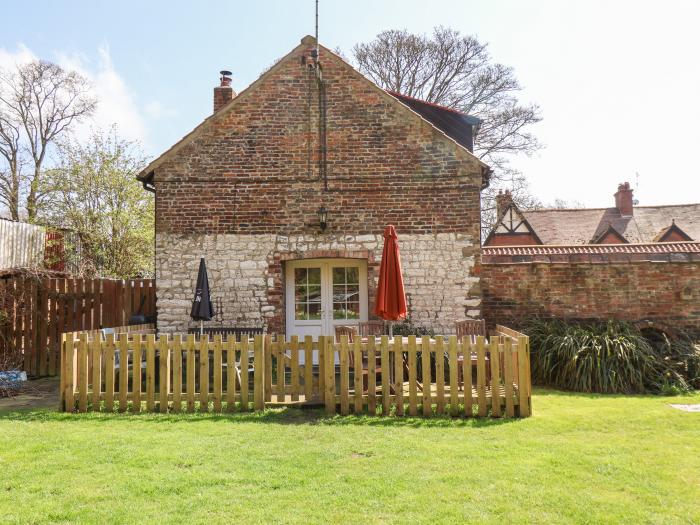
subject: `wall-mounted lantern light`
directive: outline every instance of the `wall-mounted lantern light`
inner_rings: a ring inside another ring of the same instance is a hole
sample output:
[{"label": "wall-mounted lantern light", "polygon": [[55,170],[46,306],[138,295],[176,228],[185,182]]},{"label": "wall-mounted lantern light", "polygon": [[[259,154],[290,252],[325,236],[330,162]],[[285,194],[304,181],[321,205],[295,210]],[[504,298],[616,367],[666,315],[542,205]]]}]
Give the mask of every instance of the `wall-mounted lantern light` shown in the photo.
[{"label": "wall-mounted lantern light", "polygon": [[325,231],[327,227],[327,224],[328,212],[325,207],[322,206],[322,207],[318,209],[317,213],[319,220],[320,227],[321,231]]}]

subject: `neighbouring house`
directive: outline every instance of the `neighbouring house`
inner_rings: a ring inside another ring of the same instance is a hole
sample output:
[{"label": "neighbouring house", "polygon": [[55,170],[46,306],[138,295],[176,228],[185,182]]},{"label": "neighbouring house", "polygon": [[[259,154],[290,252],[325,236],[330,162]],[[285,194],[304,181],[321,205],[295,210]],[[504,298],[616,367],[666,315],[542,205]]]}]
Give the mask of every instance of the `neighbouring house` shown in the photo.
[{"label": "neighbouring house", "polygon": [[218,322],[228,326],[260,328],[289,335],[332,334],[336,324],[348,325],[371,318],[386,225],[393,224],[398,232],[411,318],[416,324],[453,334],[455,320],[481,317],[481,293],[478,272],[480,249],[480,193],[489,183],[490,168],[471,153],[477,120],[454,110],[385,91],[359,73],[342,59],[309,36],[238,95],[233,91],[229,72],[222,72],[221,85],[214,88],[214,113],[138,175],[145,188],[156,193],[156,262],[158,329],[165,332],[183,331],[193,326],[189,318],[199,258],[206,257]]},{"label": "neighbouring house", "polygon": [[635,206],[632,189],[627,182],[618,186],[613,207],[605,208],[551,209],[519,210],[508,191],[497,196],[497,223],[485,240],[484,246],[568,245],[646,243],[700,241],[700,203],[694,204],[650,206]]},{"label": "neighbouring house", "polygon": [[481,278],[484,315],[490,323],[517,324],[533,316],[579,319],[603,319],[614,318],[632,321],[649,321],[669,327],[681,327],[700,332],[700,204],[652,206],[636,206],[629,183],[618,185],[613,207],[592,209],[558,209],[520,210],[508,192],[497,197],[498,222],[486,239],[482,252]]}]

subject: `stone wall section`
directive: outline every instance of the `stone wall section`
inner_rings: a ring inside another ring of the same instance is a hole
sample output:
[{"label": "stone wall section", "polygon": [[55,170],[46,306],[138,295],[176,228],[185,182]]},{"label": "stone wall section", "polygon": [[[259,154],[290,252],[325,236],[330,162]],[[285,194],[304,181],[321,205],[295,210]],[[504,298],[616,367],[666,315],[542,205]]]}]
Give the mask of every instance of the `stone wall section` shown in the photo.
[{"label": "stone wall section", "polygon": [[[157,234],[158,328],[165,333],[183,332],[196,325],[189,318],[199,260],[202,255],[206,258],[213,300],[221,309],[219,320],[224,326],[262,327],[269,332],[285,332],[283,264],[287,260],[333,257],[361,258],[368,262],[368,289],[370,317],[372,313],[384,238],[380,235],[262,235],[224,234],[203,235]],[[455,233],[400,235],[399,243],[406,291],[410,298],[412,319],[415,324],[446,334],[453,333],[455,320],[480,316],[479,279],[473,275],[478,249],[468,236]],[[215,320],[205,325],[215,326],[220,322]]]}]

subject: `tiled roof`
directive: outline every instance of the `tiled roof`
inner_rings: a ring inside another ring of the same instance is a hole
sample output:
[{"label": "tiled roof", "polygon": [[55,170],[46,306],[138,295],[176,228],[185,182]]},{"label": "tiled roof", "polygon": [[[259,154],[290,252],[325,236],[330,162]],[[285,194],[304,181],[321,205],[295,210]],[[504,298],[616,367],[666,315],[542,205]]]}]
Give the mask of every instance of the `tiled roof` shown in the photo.
[{"label": "tiled roof", "polygon": [[633,217],[623,217],[617,208],[577,209],[553,209],[525,211],[522,213],[545,245],[577,245],[590,243],[606,231],[610,226],[631,243],[646,243],[653,242],[660,232],[670,226],[674,220],[677,226],[694,240],[700,240],[700,204],[688,204],[684,205],[650,206],[635,206]]}]

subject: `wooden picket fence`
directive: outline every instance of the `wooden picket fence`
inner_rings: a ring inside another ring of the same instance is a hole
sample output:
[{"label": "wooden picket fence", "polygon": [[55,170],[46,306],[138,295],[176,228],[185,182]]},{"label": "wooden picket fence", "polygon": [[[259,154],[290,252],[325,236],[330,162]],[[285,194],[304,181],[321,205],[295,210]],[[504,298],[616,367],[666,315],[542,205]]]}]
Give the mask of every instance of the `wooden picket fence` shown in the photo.
[{"label": "wooden picket fence", "polygon": [[459,416],[528,417],[532,412],[528,337],[503,327],[489,338],[426,337],[388,338],[349,341],[344,337],[339,343],[327,336],[318,340],[264,336],[234,338],[182,336],[125,334],[89,338],[88,333],[68,334],[63,345],[64,359],[61,388],[61,408],[66,411],[118,411],[205,412],[260,410],[270,406],[311,405],[325,406],[326,413],[410,416],[441,414]]},{"label": "wooden picket fence", "polygon": [[147,316],[155,316],[155,287],[153,279],[138,279],[132,280],[49,278],[31,275],[19,275],[0,280],[0,352],[6,351],[19,352],[23,357],[23,369],[31,376],[51,376],[60,374],[60,346],[62,333],[78,331],[95,330],[106,327],[118,327],[128,325],[130,317],[137,312],[143,301],[142,313]]}]

